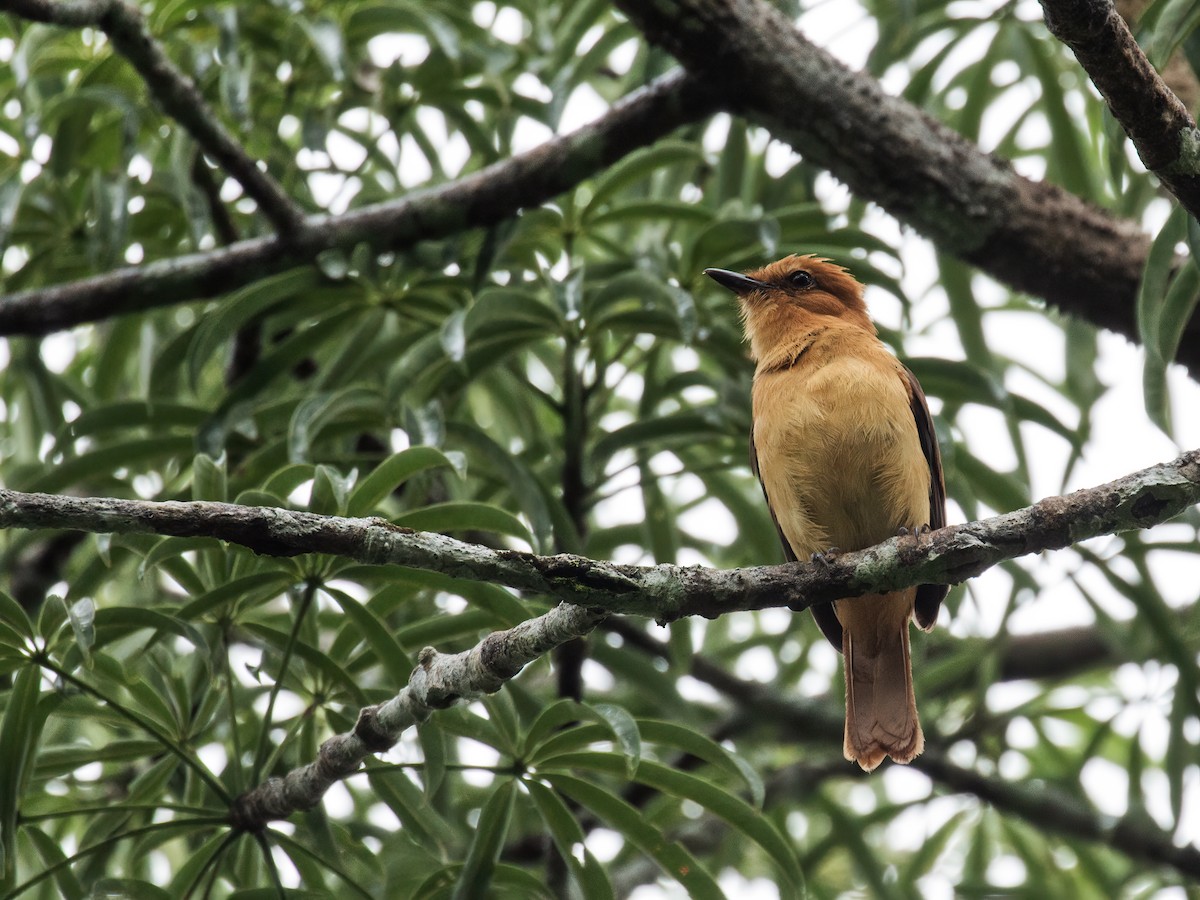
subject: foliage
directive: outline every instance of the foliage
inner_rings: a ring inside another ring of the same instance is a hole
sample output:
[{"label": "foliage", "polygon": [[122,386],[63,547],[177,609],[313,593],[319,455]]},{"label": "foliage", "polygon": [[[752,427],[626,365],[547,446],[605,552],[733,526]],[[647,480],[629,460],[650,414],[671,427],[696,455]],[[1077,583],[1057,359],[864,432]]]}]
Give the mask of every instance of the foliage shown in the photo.
[{"label": "foliage", "polygon": [[[362,567],[333,557],[269,558],[201,539],[5,534],[3,570],[53,575],[0,599],[0,668],[6,677],[0,733],[0,885],[20,896],[327,896],[449,897],[612,896],[665,876],[696,897],[724,897],[731,875],[769,879],[783,896],[833,896],[863,884],[877,896],[914,896],[939,885],[979,894],[1037,885],[1058,896],[1146,896],[1183,878],[918,776],[884,773],[863,782],[840,762],[840,671],[812,623],[774,612],[659,628],[629,621],[589,641],[583,704],[561,698],[551,659],[533,665],[498,696],[440,714],[311,812],[254,835],[230,833],[223,818],[232,796],[312,759],[322,740],[404,684],[422,646],[459,649],[545,609],[538,599],[430,573]],[[370,516],[494,545],[626,560],[744,566],[781,561],[773,529],[745,461],[750,369],[731,300],[699,275],[704,266],[748,267],[799,249],[848,262],[882,308],[902,309],[882,332],[934,398],[950,494],[965,519],[1030,503],[1032,484],[1065,484],[1093,441],[1093,410],[1108,390],[1096,374],[1098,334],[937,258],[937,286],[912,294],[909,242],[861,198],[845,200],[820,172],[723,114],[636,152],[547,204],[495,225],[397,252],[340,251],[219,298],[126,316],[45,338],[11,338],[0,388],[0,445],[7,488],[104,496],[220,500]],[[212,4],[154,3],[148,25],[245,147],[307,211],[353,208],[447,181],[513,154],[596,99],[610,103],[672,66],[604,2],[385,2]],[[930,742],[986,775],[1049,787],[1091,809],[1093,772],[1127,772],[1125,810],[1177,830],[1197,748],[1196,608],[1170,609],[1154,562],[1165,553],[1195,559],[1196,513],[1184,524],[1078,552],[1055,574],[1013,563],[950,596],[949,611],[975,624],[921,641],[916,679]],[[9,17],[0,22],[0,230],[4,292],[24,290],[270,232],[253,205],[150,100],[145,83],[96,29],[62,29]],[[865,3],[879,30],[867,67],[953,127],[1096,203],[1139,218],[1157,202],[1069,58],[1024,4]],[[1083,598],[1110,653],[1102,665],[1001,692],[1009,619],[1040,595]],[[1164,373],[1197,277],[1191,267],[1173,281],[1148,272],[1142,296],[1150,412],[1167,428]],[[733,676],[765,681],[827,725],[802,735],[727,687]],[[992,336],[993,324],[1017,315],[1057,334],[1063,350],[1039,367]],[[1155,743],[1138,734],[1138,703],[1165,736]],[[993,437],[969,439],[980,409],[992,410]],[[1165,266],[1188,223],[1168,224]],[[1166,807],[1146,808],[1141,786],[1166,793]],[[1035,471],[1047,444],[1061,464]]]}]

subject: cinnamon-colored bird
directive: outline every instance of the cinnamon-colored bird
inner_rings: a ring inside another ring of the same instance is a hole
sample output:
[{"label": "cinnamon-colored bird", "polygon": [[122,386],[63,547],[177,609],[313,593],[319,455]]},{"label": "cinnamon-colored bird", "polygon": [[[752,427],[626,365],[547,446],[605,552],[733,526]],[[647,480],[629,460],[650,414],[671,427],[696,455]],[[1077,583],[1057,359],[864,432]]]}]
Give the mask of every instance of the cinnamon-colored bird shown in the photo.
[{"label": "cinnamon-colored bird", "polygon": [[[746,274],[711,268],[704,273],[738,295],[756,368],[752,392],[751,464],[762,486],[786,554],[791,560],[868,547],[906,530],[945,525],[945,494],[938,442],[924,395],[914,375],[885,348],[867,314],[862,287],[843,267],[813,256],[792,256]],[[827,639],[844,654],[846,693],[845,756],[870,772],[887,756],[900,763],[910,762],[925,746],[913,695],[908,622],[913,616],[922,630],[934,627],[947,587],[923,585],[901,591],[815,605],[811,611]]]}]

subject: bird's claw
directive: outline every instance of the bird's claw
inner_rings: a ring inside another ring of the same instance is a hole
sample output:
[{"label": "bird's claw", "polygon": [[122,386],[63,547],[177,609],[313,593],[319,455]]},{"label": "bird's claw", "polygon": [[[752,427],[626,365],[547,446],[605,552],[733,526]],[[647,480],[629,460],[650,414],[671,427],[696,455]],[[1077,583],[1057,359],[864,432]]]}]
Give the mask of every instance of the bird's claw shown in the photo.
[{"label": "bird's claw", "polygon": [[823,551],[818,551],[811,554],[810,558],[810,562],[816,563],[827,566],[831,564],[842,551],[836,547],[830,547]]}]

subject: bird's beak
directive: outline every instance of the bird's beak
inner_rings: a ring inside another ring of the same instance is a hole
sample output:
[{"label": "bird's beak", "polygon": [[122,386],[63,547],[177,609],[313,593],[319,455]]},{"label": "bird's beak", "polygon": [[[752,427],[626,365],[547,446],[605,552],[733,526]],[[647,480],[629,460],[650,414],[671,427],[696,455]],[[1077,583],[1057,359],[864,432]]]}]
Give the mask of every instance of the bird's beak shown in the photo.
[{"label": "bird's beak", "polygon": [[732,291],[739,296],[744,296],[755,290],[769,287],[765,283],[736,272],[717,268],[706,268],[703,273],[724,287]]}]

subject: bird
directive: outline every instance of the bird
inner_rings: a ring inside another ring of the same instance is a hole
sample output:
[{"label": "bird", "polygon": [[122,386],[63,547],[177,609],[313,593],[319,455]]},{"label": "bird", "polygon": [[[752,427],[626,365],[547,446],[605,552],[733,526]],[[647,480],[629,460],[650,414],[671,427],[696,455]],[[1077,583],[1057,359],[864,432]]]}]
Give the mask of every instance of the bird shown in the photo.
[{"label": "bird", "polygon": [[[916,377],[886,348],[868,314],[861,285],[847,269],[819,255],[793,255],[744,274],[719,268],[706,268],[703,273],[737,295],[755,370],[751,393],[750,464],[759,481],[788,560],[828,560],[839,552],[866,548],[898,534],[935,530],[945,525],[945,490],[939,446],[930,410]],[[912,683],[909,619],[928,632],[935,626],[947,586],[921,585],[898,591],[812,605],[811,611],[824,636],[843,654],[846,695],[845,757],[870,772],[889,756],[895,763],[909,763],[925,748]]]}]

